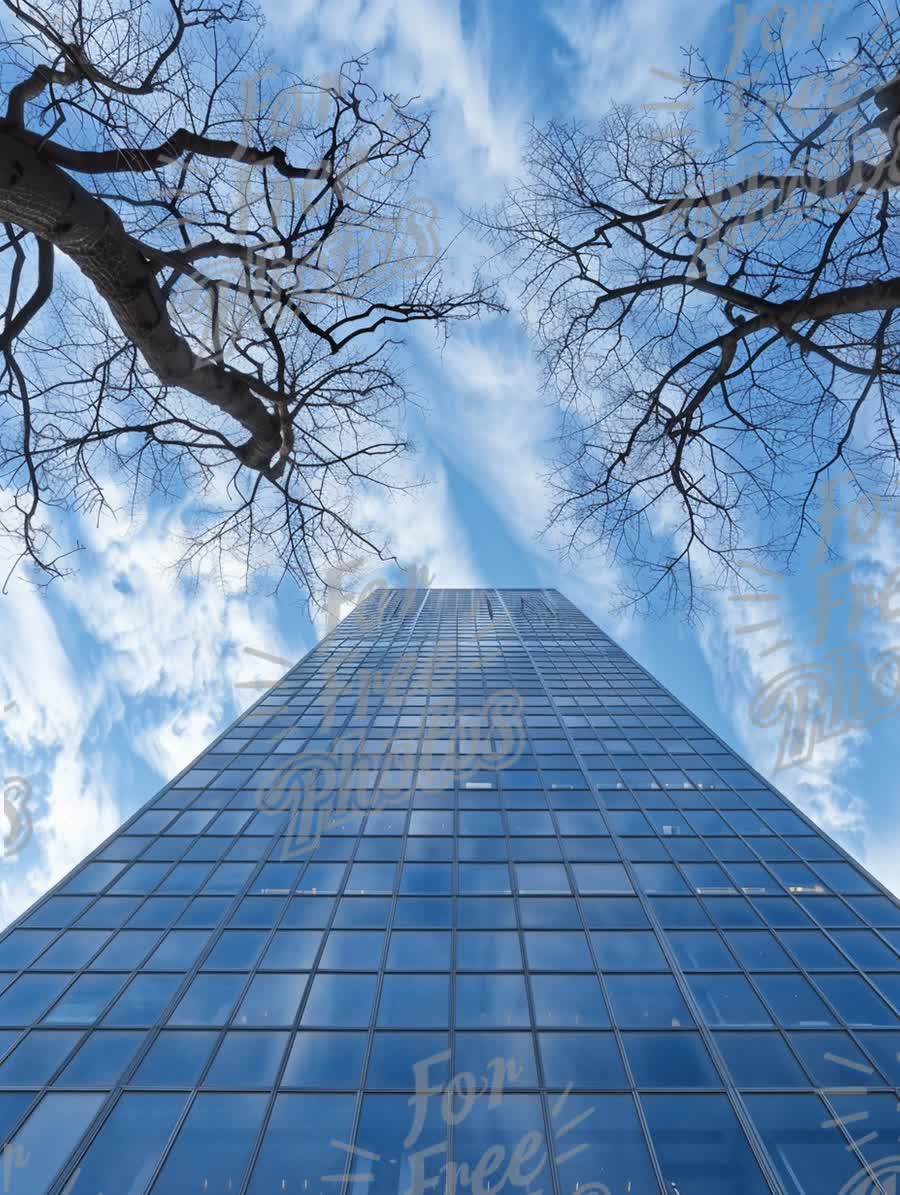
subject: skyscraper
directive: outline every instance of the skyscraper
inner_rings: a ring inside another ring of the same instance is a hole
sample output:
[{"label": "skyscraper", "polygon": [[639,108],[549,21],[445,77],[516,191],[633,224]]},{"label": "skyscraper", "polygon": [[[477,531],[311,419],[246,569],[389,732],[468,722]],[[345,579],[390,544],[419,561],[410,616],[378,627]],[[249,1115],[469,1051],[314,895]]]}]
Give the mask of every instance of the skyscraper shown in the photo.
[{"label": "skyscraper", "polygon": [[551,590],[416,590],[377,590],[180,775],[21,918],[0,941],[0,1119],[4,1189],[19,1195],[189,1194],[390,1195],[518,1190],[541,1195],[831,1195],[894,1190],[900,1129],[900,907],[891,896],[560,594]]}]

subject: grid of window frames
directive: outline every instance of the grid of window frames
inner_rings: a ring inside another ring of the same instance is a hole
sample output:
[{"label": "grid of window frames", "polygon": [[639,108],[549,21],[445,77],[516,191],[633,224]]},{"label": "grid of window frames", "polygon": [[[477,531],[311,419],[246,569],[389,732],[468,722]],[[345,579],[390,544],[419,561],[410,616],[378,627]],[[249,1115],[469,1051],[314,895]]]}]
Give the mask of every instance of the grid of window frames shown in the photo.
[{"label": "grid of window frames", "polygon": [[[0,938],[0,1110],[5,1172],[16,1195],[204,1192],[360,1195],[505,1186],[568,1195],[590,1182],[613,1194],[678,1191],[679,1195],[836,1195],[858,1173],[874,1192],[900,1131],[900,909],[895,901],[558,592],[545,590],[378,590],[184,772]],[[305,761],[327,760],[332,782],[315,794],[315,836],[299,836],[290,780]],[[518,720],[495,718],[513,693]]]}]

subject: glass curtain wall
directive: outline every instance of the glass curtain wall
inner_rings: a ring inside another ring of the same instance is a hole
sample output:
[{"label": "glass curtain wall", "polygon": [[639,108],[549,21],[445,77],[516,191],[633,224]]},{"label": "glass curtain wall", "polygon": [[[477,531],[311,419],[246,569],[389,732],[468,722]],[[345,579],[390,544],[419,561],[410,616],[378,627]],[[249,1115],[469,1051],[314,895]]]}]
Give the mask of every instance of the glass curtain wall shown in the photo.
[{"label": "glass curtain wall", "polygon": [[517,1189],[530,1195],[822,1195],[893,1191],[900,1168],[900,910],[898,902],[556,590],[377,590],[192,764],[0,938],[0,1124],[4,1189],[18,1195],[277,1195],[445,1195]]}]

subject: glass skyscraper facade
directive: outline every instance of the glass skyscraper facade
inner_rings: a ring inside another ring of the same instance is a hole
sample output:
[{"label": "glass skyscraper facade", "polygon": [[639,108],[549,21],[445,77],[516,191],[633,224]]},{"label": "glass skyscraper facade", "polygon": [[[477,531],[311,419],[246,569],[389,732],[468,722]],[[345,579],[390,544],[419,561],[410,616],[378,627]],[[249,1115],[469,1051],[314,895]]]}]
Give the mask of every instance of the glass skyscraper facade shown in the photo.
[{"label": "glass skyscraper facade", "polygon": [[2,1188],[16,1195],[245,1195],[413,1195],[512,1191],[539,1195],[823,1195],[894,1191],[900,1167],[900,908],[893,898],[556,590],[377,590],[186,769],[0,938],[0,1108]]}]

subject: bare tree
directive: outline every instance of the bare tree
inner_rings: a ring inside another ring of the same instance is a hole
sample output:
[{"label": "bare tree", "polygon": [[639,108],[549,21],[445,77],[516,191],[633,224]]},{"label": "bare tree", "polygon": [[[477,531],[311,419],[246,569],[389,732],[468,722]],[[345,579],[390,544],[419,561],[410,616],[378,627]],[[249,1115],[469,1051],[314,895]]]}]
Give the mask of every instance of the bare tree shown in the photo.
[{"label": "bare tree", "polygon": [[[602,547],[628,564],[633,582],[628,599],[696,611],[709,587],[762,562],[788,568],[802,543],[821,537],[822,482],[840,477],[875,503],[895,493],[898,461],[898,185],[900,181],[900,21],[873,0],[853,10],[860,35],[831,47],[824,28],[791,35],[788,12],[767,28],[748,31],[757,47],[740,47],[726,71],[716,71],[697,50],[687,50],[682,88],[666,113],[617,105],[596,125],[560,121],[532,130],[523,177],[500,206],[476,218],[521,282],[521,302],[534,331],[549,384],[562,399],[552,523],[570,554]],[[718,114],[720,135],[704,137],[690,126],[697,117],[708,130],[710,114]]]},{"label": "bare tree", "polygon": [[417,320],[445,326],[498,304],[478,280],[463,294],[448,289],[430,201],[412,191],[429,140],[428,116],[396,97],[377,93],[364,79],[365,60],[346,62],[334,78],[308,84],[266,60],[260,16],[241,0],[58,0],[39,6],[30,0],[8,0],[0,79],[8,101],[0,129],[0,216],[7,295],[0,326],[0,531],[15,538],[25,559],[50,578],[65,571],[65,544],[57,547],[45,507],[97,512],[126,486],[134,501],[183,501],[194,522],[182,563],[190,567],[211,553],[223,567],[295,580],[304,592],[317,593],[325,568],[351,553],[389,550],[354,515],[360,489],[399,484],[393,464],[408,446],[399,421],[406,391],[397,358],[397,330]]}]

